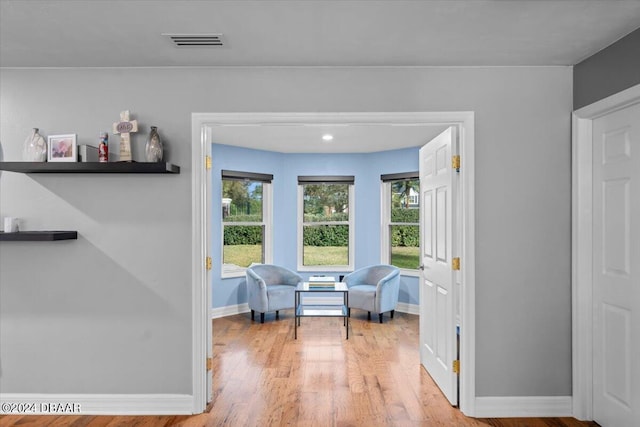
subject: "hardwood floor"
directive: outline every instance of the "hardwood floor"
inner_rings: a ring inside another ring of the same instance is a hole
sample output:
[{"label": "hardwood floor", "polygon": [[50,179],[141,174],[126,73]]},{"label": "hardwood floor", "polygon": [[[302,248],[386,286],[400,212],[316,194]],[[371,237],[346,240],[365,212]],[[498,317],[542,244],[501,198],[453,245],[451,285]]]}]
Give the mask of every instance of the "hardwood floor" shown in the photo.
[{"label": "hardwood floor", "polygon": [[366,313],[359,311],[352,312],[350,338],[346,341],[341,320],[336,318],[305,318],[298,330],[298,340],[293,339],[293,313],[289,310],[280,313],[280,320],[275,322],[273,314],[267,314],[265,323],[251,322],[249,313],[214,320],[214,398],[207,413],[193,416],[0,416],[0,426],[40,426],[105,427],[128,426],[150,427],[163,426],[189,427],[202,426],[334,426],[338,427],[383,426],[458,426],[529,427],[567,427],[598,426],[568,418],[471,419],[451,407],[419,363],[418,346],[418,316],[396,312],[394,320],[385,319],[385,324],[366,320]]}]

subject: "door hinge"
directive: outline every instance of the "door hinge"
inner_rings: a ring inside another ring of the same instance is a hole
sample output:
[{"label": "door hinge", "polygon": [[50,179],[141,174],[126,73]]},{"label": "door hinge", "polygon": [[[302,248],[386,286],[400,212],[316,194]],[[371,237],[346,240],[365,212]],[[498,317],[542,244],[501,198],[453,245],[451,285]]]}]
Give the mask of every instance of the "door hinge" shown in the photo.
[{"label": "door hinge", "polygon": [[460,166],[461,160],[460,155],[453,155],[452,158],[452,168],[457,170],[455,171],[458,172],[460,171]]},{"label": "door hinge", "polygon": [[207,256],[205,260],[205,266],[207,270],[211,270],[212,268],[212,258],[208,256]]},{"label": "door hinge", "polygon": [[210,357],[209,356],[206,360],[206,371],[211,371],[212,369],[212,358]]},{"label": "door hinge", "polygon": [[210,170],[212,166],[212,161],[210,156],[208,155],[206,156],[205,157],[205,166],[207,170]]},{"label": "door hinge", "polygon": [[460,258],[458,257],[456,257],[452,259],[452,270],[460,270]]},{"label": "door hinge", "polygon": [[452,367],[453,372],[457,374],[461,373],[460,372],[460,361],[458,360],[453,360]]}]

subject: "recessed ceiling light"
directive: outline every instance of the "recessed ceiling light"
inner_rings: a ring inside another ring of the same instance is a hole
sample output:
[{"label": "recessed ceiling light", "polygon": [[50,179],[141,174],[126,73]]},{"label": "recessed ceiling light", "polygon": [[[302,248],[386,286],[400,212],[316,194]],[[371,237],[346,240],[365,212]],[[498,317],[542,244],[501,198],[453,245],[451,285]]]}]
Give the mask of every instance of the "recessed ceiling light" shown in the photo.
[{"label": "recessed ceiling light", "polygon": [[322,137],[323,141],[327,141],[326,142],[334,140],[333,139],[333,135],[329,134],[324,134]]}]

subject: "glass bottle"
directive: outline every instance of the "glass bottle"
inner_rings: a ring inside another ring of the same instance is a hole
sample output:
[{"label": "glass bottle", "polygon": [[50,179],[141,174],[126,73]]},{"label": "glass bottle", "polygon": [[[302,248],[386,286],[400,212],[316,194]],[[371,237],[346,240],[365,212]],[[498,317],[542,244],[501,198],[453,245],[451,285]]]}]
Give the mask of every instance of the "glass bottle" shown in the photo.
[{"label": "glass bottle", "polygon": [[32,132],[26,139],[24,143],[23,152],[23,160],[27,161],[38,162],[43,162],[47,160],[47,144],[43,137],[38,133],[39,128],[33,128]]},{"label": "glass bottle", "polygon": [[163,157],[163,146],[158,133],[156,126],[151,126],[151,130],[145,147],[145,156],[147,162],[161,162]]}]

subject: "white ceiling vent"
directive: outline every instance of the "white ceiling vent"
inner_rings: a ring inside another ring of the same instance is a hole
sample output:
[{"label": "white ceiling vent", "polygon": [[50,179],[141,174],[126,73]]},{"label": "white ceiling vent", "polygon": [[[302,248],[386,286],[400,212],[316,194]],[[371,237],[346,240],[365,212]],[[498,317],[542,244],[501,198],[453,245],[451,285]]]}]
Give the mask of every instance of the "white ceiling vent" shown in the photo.
[{"label": "white ceiling vent", "polygon": [[167,37],[178,47],[219,47],[223,46],[222,34],[173,34],[163,33],[162,35]]}]

